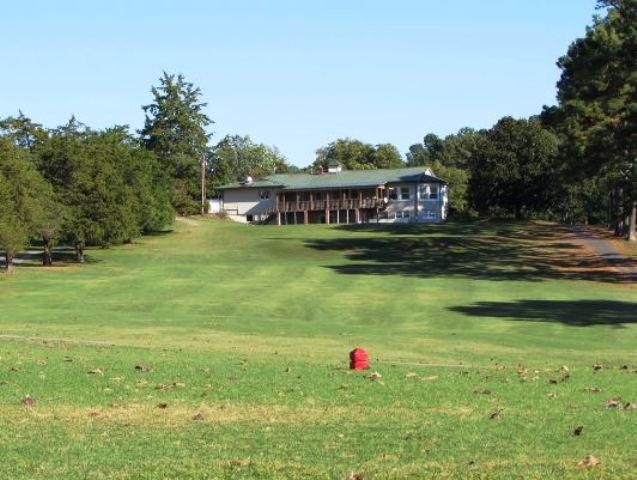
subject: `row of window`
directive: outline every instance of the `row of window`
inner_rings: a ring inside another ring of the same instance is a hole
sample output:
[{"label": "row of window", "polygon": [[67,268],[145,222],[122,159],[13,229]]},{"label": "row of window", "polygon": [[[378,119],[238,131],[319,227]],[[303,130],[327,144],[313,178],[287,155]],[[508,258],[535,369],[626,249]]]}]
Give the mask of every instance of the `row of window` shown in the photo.
[{"label": "row of window", "polygon": [[[409,187],[405,187],[395,188],[391,187],[388,191],[388,198],[391,200],[409,200],[411,197],[411,192]],[[439,190],[438,185],[427,185],[419,188],[419,197],[421,200],[434,199],[438,199],[439,194]]]},{"label": "row of window", "polygon": [[[396,220],[409,219],[415,216],[413,212],[405,211],[392,212],[392,213],[384,211],[380,215],[380,219],[389,220]],[[433,211],[425,211],[423,212],[419,212],[419,217],[422,219],[438,219],[438,213]]]},{"label": "row of window", "polygon": [[[409,200],[411,197],[411,192],[409,187],[403,187],[397,188],[391,187],[388,191],[388,198],[391,200]],[[438,199],[439,193],[438,185],[427,185],[419,188],[419,198],[423,200],[431,199],[430,200]],[[270,190],[261,190],[259,193],[259,200],[266,200],[270,198]],[[314,200],[319,201],[323,200],[323,192],[316,192],[314,195]],[[352,198],[358,198],[357,192],[354,190],[350,196]]]}]

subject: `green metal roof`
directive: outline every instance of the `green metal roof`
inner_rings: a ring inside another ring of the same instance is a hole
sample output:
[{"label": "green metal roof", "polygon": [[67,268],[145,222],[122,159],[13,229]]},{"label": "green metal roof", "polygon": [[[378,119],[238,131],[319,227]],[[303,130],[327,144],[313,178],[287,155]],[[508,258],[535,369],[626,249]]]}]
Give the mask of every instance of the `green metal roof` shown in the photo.
[{"label": "green metal roof", "polygon": [[222,186],[220,189],[242,188],[268,188],[276,187],[286,190],[321,189],[359,187],[373,187],[390,183],[414,182],[425,183],[448,183],[437,177],[425,174],[425,167],[414,167],[412,168],[363,170],[344,170],[338,173],[309,174],[305,173],[289,174],[276,174],[256,180],[251,183],[235,183]]}]

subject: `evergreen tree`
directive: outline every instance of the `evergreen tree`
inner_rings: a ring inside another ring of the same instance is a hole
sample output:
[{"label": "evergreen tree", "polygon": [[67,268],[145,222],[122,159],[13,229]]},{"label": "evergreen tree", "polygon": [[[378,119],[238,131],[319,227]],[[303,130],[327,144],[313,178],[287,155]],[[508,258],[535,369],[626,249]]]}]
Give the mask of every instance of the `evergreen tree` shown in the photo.
[{"label": "evergreen tree", "polygon": [[145,113],[145,126],[139,133],[144,144],[148,149],[156,154],[161,166],[172,181],[173,195],[172,201],[175,208],[182,214],[194,213],[198,211],[199,181],[199,168],[201,156],[205,154],[208,141],[211,136],[206,129],[214,122],[202,111],[207,104],[200,102],[201,91],[192,84],[186,81],[183,75],[172,75],[164,72],[158,87],[152,87],[153,103],[142,107]]},{"label": "evergreen tree", "polygon": [[611,185],[611,216],[617,233],[624,231],[630,239],[635,240],[635,223],[637,215],[637,0],[600,0],[599,7],[608,9],[604,17],[595,17],[592,26],[587,29],[585,37],[575,41],[558,63],[562,72],[558,87],[559,108],[552,111],[545,110],[544,118],[550,117],[553,124],[557,124],[565,139],[565,155],[572,164],[569,171],[583,182],[589,177],[601,177],[606,185]]},{"label": "evergreen tree", "polygon": [[75,246],[78,261],[84,261],[84,250],[87,245],[105,246],[129,241],[146,231],[160,228],[172,220],[172,209],[168,200],[168,183],[153,153],[147,151],[127,133],[126,127],[115,127],[99,133],[86,128],[72,118],[68,124],[51,132],[48,140],[40,145],[36,151],[40,168],[46,178],[50,181],[66,209],[66,214],[62,228],[64,239]]},{"label": "evergreen tree", "polygon": [[6,271],[11,270],[13,257],[21,250],[27,247],[30,238],[41,234],[43,230],[56,215],[55,204],[51,187],[38,172],[31,161],[28,151],[15,145],[10,138],[0,136],[0,250],[4,251]]}]

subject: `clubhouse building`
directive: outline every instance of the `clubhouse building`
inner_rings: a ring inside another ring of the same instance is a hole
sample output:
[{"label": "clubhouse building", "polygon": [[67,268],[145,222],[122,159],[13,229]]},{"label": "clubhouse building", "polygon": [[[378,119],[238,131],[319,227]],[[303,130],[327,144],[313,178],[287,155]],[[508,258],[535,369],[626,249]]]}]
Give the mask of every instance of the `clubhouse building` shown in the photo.
[{"label": "clubhouse building", "polygon": [[222,210],[232,219],[240,222],[285,225],[322,223],[331,224],[388,223],[412,223],[441,222],[446,219],[448,206],[448,184],[425,167],[344,171],[339,164],[331,163],[326,172],[320,170],[314,173],[277,174],[258,179],[247,178],[243,181],[221,187],[223,202]]}]

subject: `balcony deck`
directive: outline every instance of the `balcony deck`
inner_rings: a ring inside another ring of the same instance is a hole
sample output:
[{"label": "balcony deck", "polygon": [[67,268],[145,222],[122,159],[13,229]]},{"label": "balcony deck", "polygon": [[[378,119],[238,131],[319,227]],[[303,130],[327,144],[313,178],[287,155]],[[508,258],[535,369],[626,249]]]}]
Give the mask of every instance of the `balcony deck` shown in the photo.
[{"label": "balcony deck", "polygon": [[326,211],[345,210],[366,209],[379,208],[383,206],[383,202],[377,198],[347,199],[338,198],[340,199],[321,200],[280,202],[275,203],[274,212],[292,212],[315,211]]}]

